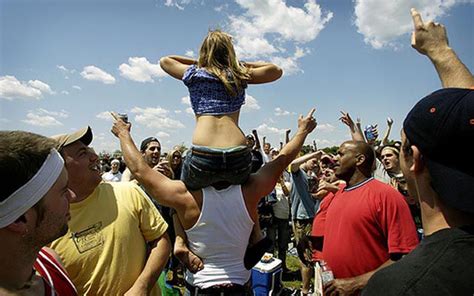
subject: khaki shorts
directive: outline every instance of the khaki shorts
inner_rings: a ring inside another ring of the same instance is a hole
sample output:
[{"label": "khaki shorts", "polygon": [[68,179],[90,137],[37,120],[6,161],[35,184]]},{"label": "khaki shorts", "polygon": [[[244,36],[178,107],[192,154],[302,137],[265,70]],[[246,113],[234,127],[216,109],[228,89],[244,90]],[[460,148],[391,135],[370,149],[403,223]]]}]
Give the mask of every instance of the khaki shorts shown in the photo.
[{"label": "khaki shorts", "polygon": [[[296,244],[297,245],[299,244],[302,239],[307,237],[311,234],[312,226],[313,219],[307,219],[303,220],[297,220],[293,221],[293,228]],[[312,251],[308,244],[307,244],[303,251],[302,249],[298,248],[297,247],[298,252],[298,256],[301,258],[304,257],[308,258],[312,258]]]}]

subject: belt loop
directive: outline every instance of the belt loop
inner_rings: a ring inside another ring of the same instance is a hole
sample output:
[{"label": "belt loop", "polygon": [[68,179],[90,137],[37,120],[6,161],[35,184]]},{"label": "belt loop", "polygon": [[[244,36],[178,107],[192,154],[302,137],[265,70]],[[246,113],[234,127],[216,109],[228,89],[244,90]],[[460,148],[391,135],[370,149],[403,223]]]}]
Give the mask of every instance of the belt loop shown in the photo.
[{"label": "belt loop", "polygon": [[226,157],[227,151],[223,151],[223,161],[225,165],[226,163]]}]

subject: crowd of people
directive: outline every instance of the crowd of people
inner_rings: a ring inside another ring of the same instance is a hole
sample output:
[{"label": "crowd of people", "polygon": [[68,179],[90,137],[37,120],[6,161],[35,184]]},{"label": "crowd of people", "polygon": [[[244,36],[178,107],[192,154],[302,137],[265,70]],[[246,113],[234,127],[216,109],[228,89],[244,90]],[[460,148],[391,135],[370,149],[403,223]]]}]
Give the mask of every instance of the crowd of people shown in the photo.
[{"label": "crowd of people", "polygon": [[[157,280],[167,270],[166,283],[182,287],[186,295],[251,295],[251,268],[269,251],[282,260],[283,273],[290,273],[286,259],[289,246],[295,247],[300,261],[302,295],[474,295],[474,160],[469,144],[474,137],[474,77],[449,46],[445,28],[441,24],[423,21],[417,11],[411,10],[414,26],[411,46],[432,61],[444,87],[424,97],[413,107],[404,120],[400,140],[390,138],[393,120],[387,118],[387,130],[380,142],[376,125],[364,127],[344,111],[339,119],[348,129],[348,140],[342,143],[335,154],[317,148],[315,142],[308,153],[301,152],[306,139],[317,126],[313,109],[299,117],[294,135],[288,128],[285,142],[274,147],[254,130],[245,137],[237,124],[247,85],[273,82],[280,78],[282,70],[275,64],[238,62],[230,36],[220,31],[211,31],[202,44],[198,60],[177,56],[163,57],[160,62],[164,71],[183,82],[189,90],[196,121],[191,147],[185,151],[181,145],[162,155],[160,139],[148,136],[137,148],[130,134],[131,124],[114,113],[112,132],[120,141],[122,156],[100,159],[90,145],[93,139],[92,128],[86,127],[73,133],[47,137],[24,131],[0,131],[0,171],[5,182],[0,199],[0,295],[161,295]],[[322,291],[313,281],[315,266],[332,272],[333,278],[324,278]]]}]

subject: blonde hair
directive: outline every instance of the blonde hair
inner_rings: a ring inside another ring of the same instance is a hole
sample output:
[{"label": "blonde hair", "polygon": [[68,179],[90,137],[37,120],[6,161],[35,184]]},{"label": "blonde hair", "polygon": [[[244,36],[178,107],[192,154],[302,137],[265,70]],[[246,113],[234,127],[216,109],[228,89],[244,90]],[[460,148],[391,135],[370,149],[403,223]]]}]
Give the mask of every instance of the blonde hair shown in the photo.
[{"label": "blonde hair", "polygon": [[208,72],[216,76],[224,85],[228,93],[234,96],[240,92],[244,87],[245,81],[250,79],[249,70],[238,62],[232,42],[232,38],[230,35],[219,30],[209,31],[200,48],[198,63],[198,67],[206,68]]}]

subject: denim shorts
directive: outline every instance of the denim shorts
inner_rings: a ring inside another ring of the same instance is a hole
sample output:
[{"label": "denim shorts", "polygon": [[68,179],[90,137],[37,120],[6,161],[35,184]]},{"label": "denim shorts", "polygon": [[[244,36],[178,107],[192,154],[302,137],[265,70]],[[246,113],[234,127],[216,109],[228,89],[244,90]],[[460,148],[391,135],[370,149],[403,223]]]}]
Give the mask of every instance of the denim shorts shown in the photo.
[{"label": "denim shorts", "polygon": [[251,158],[252,160],[251,151],[247,146],[240,146],[226,149],[212,148],[200,146],[193,146],[186,155],[183,165],[181,179],[189,190],[196,190],[207,187],[219,182],[227,182],[233,185],[243,184],[248,178],[251,172],[252,167]]}]

